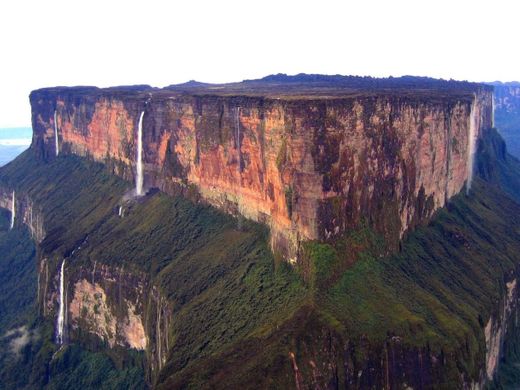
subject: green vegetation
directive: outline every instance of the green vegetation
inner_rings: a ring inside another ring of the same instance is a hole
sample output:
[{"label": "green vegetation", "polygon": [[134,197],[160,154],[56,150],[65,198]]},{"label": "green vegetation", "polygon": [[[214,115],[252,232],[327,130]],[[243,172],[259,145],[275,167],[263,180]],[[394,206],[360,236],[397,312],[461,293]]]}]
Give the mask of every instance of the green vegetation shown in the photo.
[{"label": "green vegetation", "polygon": [[293,202],[294,192],[292,187],[291,186],[287,186],[284,191],[285,193],[285,199],[287,207],[289,217],[293,216],[292,215],[293,207]]},{"label": "green vegetation", "polygon": [[[365,224],[333,242],[308,242],[303,245],[302,264],[295,270],[285,263],[275,263],[268,242],[268,231],[262,226],[245,220],[239,230],[237,220],[203,204],[195,204],[183,198],[153,192],[137,201],[124,203],[124,219],[116,212],[130,184],[110,174],[102,165],[73,156],[63,156],[44,164],[28,151],[0,171],[0,183],[16,189],[17,193],[28,194],[44,215],[47,236],[38,249],[57,267],[59,260],[81,245],[68,264],[69,273],[92,268],[94,262],[145,275],[167,300],[173,312],[168,332],[171,349],[155,383],[160,388],[227,388],[293,388],[295,379],[291,357],[294,353],[302,379],[323,385],[350,381],[366,387],[377,387],[384,383],[382,363],[390,350],[414,360],[420,354],[430,354],[441,361],[439,368],[429,372],[428,381],[450,388],[458,386],[462,375],[475,381],[483,368],[485,352],[483,328],[503,295],[504,282],[514,276],[520,259],[520,205],[513,200],[520,187],[519,163],[507,157],[497,133],[489,132],[479,150],[478,172],[482,178],[475,180],[470,197],[460,194],[427,225],[421,227],[407,237],[398,253],[387,255],[385,241]],[[20,294],[19,300],[0,301],[0,309],[12,314],[0,320],[4,330],[26,325],[30,340],[15,356],[9,352],[0,355],[2,388],[32,386],[54,388],[143,388],[146,369],[143,353],[108,348],[83,336],[58,352],[53,342],[53,318],[43,319],[31,313],[36,292],[29,295]],[[9,212],[0,213],[0,251],[4,244],[14,249],[13,241],[24,245],[9,253],[9,271],[14,283],[26,286],[28,292],[35,283],[34,254],[26,229],[7,230]],[[515,379],[518,344],[512,336],[499,377],[506,383]],[[416,367],[403,359],[403,381],[413,386]],[[7,352],[12,339],[2,339],[1,344]],[[357,375],[373,367],[370,379]],[[152,313],[142,313],[144,318],[153,318]]]},{"label": "green vegetation", "polygon": [[280,173],[283,169],[287,161],[287,143],[286,138],[282,138],[282,143],[278,152],[276,160],[276,165]]},{"label": "green vegetation", "polygon": [[142,389],[146,387],[143,372],[144,370],[142,357],[138,355],[133,357],[130,351],[128,361],[123,362],[122,367],[118,368],[114,362],[107,354],[98,352],[88,352],[76,345],[72,345],[67,348],[54,359],[51,366],[56,375],[51,375],[52,380],[47,389],[54,389]]},{"label": "green vegetation", "polygon": [[145,384],[141,357],[137,359],[141,363],[133,363],[130,368],[118,369],[115,365],[116,359],[112,359],[104,353],[93,353],[78,347],[67,348],[52,359],[56,348],[53,343],[54,331],[52,321],[43,321],[37,317],[36,303],[37,285],[35,250],[34,244],[26,227],[17,225],[14,230],[9,230],[10,212],[0,208],[0,389],[29,388],[42,388],[46,383],[49,389],[103,388],[112,389],[143,388]]},{"label": "green vegetation", "polygon": [[[313,377],[311,368],[303,363],[309,359],[322,359],[338,366],[338,377],[345,379],[344,365],[353,365],[359,370],[369,359],[380,359],[376,352],[392,337],[399,337],[401,348],[408,350],[425,348],[436,356],[450,356],[432,383],[442,383],[451,388],[459,386],[461,372],[476,379],[483,366],[485,351],[483,323],[494,311],[502,293],[503,280],[509,278],[517,265],[520,251],[520,222],[516,217],[520,212],[520,206],[502,193],[477,180],[473,186],[475,195],[469,198],[461,194],[452,201],[447,209],[440,210],[430,225],[419,229],[406,240],[400,253],[389,257],[382,257],[382,239],[365,226],[332,244],[313,242],[306,245],[306,254],[312,269],[310,283],[313,298],[304,302],[293,318],[281,326],[226,350],[212,359],[202,360],[197,368],[177,373],[166,382],[164,388],[190,386],[196,387],[206,380],[213,386],[222,387],[215,380],[229,373],[232,378],[226,380],[226,385],[247,387],[257,383],[277,387],[293,386],[292,369],[286,359],[293,350],[301,364],[299,368],[303,376]],[[333,357],[319,349],[319,340],[323,333],[331,335],[334,344],[340,345],[356,344],[350,361],[343,355]]]},{"label": "green vegetation", "polygon": [[10,212],[0,208],[0,336],[12,328],[24,325],[28,318],[36,300],[36,271],[35,248],[28,231],[25,227],[18,227],[9,231],[10,221]]},{"label": "green vegetation", "polygon": [[[305,273],[309,290],[309,299],[302,301],[300,308],[290,320],[280,326],[242,341],[214,356],[201,360],[197,365],[171,375],[164,383],[164,388],[198,387],[204,384],[209,387],[294,387],[293,370],[287,358],[291,351],[296,355],[301,376],[311,380],[315,374],[313,368],[304,363],[310,359],[338,366],[336,376],[341,384],[348,377],[347,366],[356,373],[369,361],[376,362],[381,359],[381,348],[395,338],[399,339],[399,348],[410,351],[425,350],[437,357],[450,356],[442,364],[442,369],[426,375],[432,383],[452,388],[460,385],[461,373],[475,381],[484,367],[485,345],[483,329],[488,318],[497,311],[497,304],[503,295],[504,280],[510,280],[518,268],[520,248],[520,206],[503,189],[512,196],[517,195],[519,172],[516,161],[499,152],[496,135],[492,130],[487,136],[480,150],[479,170],[486,181],[475,179],[470,198],[461,193],[451,201],[447,208],[438,211],[430,224],[419,228],[404,241],[400,253],[384,257],[384,241],[365,225],[333,243],[310,242],[305,245]],[[518,350],[514,343],[507,351],[509,361],[497,376],[512,383],[519,375],[516,365]],[[331,347],[319,347],[325,333]],[[351,345],[343,354],[333,350]],[[413,383],[413,378],[406,378],[406,383]]]},{"label": "green vegetation", "polygon": [[[193,203],[181,197],[172,197],[156,192],[136,202],[125,202],[124,218],[118,217],[117,208],[130,184],[109,174],[103,166],[74,156],[64,156],[43,165],[29,151],[0,172],[0,181],[16,188],[17,193],[28,193],[44,215],[47,236],[41,244],[42,255],[52,258],[51,268],[57,268],[61,258],[70,255],[75,248],[81,246],[68,263],[68,273],[78,272],[83,266],[91,270],[94,262],[146,274],[174,307],[175,311],[169,337],[176,345],[163,372],[176,371],[251,334],[261,334],[288,319],[306,296],[306,288],[297,274],[286,263],[276,268],[268,244],[268,230],[260,225],[245,221],[239,230],[236,220],[208,206]],[[59,370],[52,375],[62,388],[73,388],[71,384],[96,387],[97,380],[95,375],[84,380],[73,377],[89,366],[101,366],[119,378],[126,372],[111,368],[123,355],[109,359],[86,337],[80,343],[94,349],[90,352],[66,349],[55,356],[65,359],[72,366],[51,364]],[[44,340],[49,343],[51,353],[43,360],[46,366],[56,349],[52,342],[52,331]]]},{"label": "green vegetation", "polygon": [[[12,349],[13,340],[21,336],[19,332],[0,341],[2,347],[0,377],[0,388],[40,388],[44,386],[55,389],[98,388],[101,380],[106,384],[105,388],[145,388],[142,352],[128,368],[121,364],[121,356],[86,350],[77,346],[67,347],[58,353],[54,340],[54,318],[39,319],[35,305],[37,291],[36,272],[37,268],[34,252],[34,244],[25,228],[17,228],[7,233],[0,232],[0,243],[6,238],[5,249],[0,248],[2,254],[0,276],[2,282],[1,299],[8,298],[9,308],[5,309],[14,320],[9,321],[9,329],[23,325],[28,336],[27,344],[17,352]],[[30,149],[12,163],[3,168],[0,174],[0,181],[21,194],[27,192],[44,216],[47,236],[40,246],[41,253],[61,257],[85,237],[85,232],[94,229],[115,204],[118,195],[122,193],[127,184],[106,173],[100,165],[83,163],[80,159],[63,159],[46,165],[34,158]],[[7,224],[2,217],[2,228]],[[6,305],[2,302],[2,315]],[[19,262],[20,268],[14,267]]]}]

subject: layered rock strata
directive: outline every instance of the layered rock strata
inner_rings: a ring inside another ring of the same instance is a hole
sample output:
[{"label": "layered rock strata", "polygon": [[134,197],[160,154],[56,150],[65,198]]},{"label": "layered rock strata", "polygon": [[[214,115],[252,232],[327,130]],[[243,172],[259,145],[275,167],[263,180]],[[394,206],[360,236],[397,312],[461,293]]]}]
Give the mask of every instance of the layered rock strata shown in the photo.
[{"label": "layered rock strata", "polygon": [[473,120],[476,140],[492,123],[492,89],[472,83],[457,92],[440,90],[387,93],[335,92],[334,96],[322,95],[224,93],[225,89],[190,90],[138,88],[101,89],[93,88],[59,88],[38,90],[31,94],[33,133],[32,148],[47,158],[54,158],[56,146],[63,153],[73,153],[110,164],[116,173],[132,180],[135,176],[138,120],[144,110],[143,153],[145,185],[157,187],[167,192],[195,189],[205,201],[228,212],[265,223],[271,228],[272,248],[288,259],[296,260],[301,240],[329,240],[339,236],[351,227],[367,222],[385,236],[390,246],[396,247],[405,232],[419,223],[427,221],[435,210],[445,205],[449,198],[461,191],[468,179],[471,148],[470,129]]},{"label": "layered rock strata", "polygon": [[[20,195],[15,193],[15,215],[14,224],[25,224],[28,228],[33,239],[39,244],[45,236],[43,216],[42,212],[35,206],[30,198],[24,194]],[[0,185],[0,208],[4,208],[12,212],[13,194],[13,190],[9,188]]]}]

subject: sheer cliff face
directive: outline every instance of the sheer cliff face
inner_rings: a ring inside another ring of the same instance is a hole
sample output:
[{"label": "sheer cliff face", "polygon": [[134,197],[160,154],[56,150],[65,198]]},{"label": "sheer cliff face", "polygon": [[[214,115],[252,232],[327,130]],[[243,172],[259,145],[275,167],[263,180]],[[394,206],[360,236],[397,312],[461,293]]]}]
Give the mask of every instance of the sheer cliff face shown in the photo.
[{"label": "sheer cliff face", "polygon": [[502,112],[510,114],[520,114],[520,84],[516,84],[514,85],[495,85],[495,108],[498,112],[502,113]]},{"label": "sheer cliff face", "polygon": [[[89,339],[94,340],[98,339],[111,348],[119,347],[146,351],[149,364],[149,375],[157,374],[166,361],[170,340],[169,326],[172,320],[172,310],[171,305],[150,282],[149,277],[145,274],[95,262],[89,266],[70,263],[64,270],[65,290],[65,324],[64,339],[68,342],[81,342]],[[38,304],[44,316],[57,317],[59,297],[59,267],[61,263],[46,257],[39,260],[38,287]],[[82,250],[80,245],[76,250]]]},{"label": "sheer cliff face", "polygon": [[506,142],[509,153],[520,159],[520,84],[516,83],[510,84],[494,84],[494,95],[496,127]]},{"label": "sheer cliff face", "polygon": [[[14,193],[15,205],[15,217],[14,221],[15,225],[24,224],[27,226],[33,239],[38,243],[42,241],[45,235],[41,210],[35,206],[30,198],[24,194],[22,195]],[[13,190],[0,185],[0,207],[12,211],[13,209]]]},{"label": "sheer cliff face", "polygon": [[391,246],[395,246],[406,230],[427,219],[452,196],[463,188],[469,173],[468,159],[471,116],[474,111],[477,136],[491,125],[491,92],[483,89],[453,97],[431,96],[394,97],[387,95],[332,98],[278,98],[196,95],[174,92],[117,92],[93,89],[54,89],[34,91],[31,96],[34,135],[32,147],[50,158],[56,154],[54,110],[60,153],[75,153],[113,164],[115,172],[133,180],[137,150],[137,125],[140,113],[144,110],[143,130],[145,185],[158,187],[168,192],[195,186],[204,200],[226,211],[268,224],[271,228],[273,248],[291,259],[296,259],[301,241],[310,239],[331,240],[351,227],[367,222],[384,234]]}]

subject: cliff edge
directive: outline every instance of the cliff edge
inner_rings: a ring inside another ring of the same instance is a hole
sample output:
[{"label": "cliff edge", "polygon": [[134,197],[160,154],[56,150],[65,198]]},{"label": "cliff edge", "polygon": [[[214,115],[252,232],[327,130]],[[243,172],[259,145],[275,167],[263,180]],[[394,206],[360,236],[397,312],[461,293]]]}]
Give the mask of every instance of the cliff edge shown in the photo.
[{"label": "cliff edge", "polygon": [[481,133],[492,126],[492,88],[477,84],[419,78],[377,79],[356,77],[305,75],[294,76],[274,75],[262,79],[222,85],[203,84],[194,82],[158,89],[147,86],[105,88],[85,87],[40,89],[31,93],[32,121],[34,132],[32,146],[41,156],[52,158],[59,153],[87,156],[110,165],[115,173],[131,180],[138,174],[139,121],[142,113],[142,158],[145,187],[157,187],[168,193],[187,192],[196,189],[202,199],[227,212],[267,224],[271,231],[271,244],[274,251],[294,262],[300,257],[302,240],[331,240],[366,221],[385,237],[390,246],[395,248],[406,231],[427,220],[454,195],[460,192],[471,175],[474,147]]}]

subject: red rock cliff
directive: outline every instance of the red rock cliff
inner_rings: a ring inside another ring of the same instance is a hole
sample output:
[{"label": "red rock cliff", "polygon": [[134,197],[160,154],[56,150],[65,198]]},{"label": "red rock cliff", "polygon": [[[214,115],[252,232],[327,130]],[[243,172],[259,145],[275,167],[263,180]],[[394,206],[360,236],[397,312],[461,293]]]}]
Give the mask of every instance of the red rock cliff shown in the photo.
[{"label": "red rock cliff", "polygon": [[469,175],[470,125],[473,119],[477,137],[491,125],[491,88],[465,82],[448,90],[436,87],[370,90],[350,88],[322,88],[312,93],[265,88],[245,83],[248,89],[239,86],[156,89],[145,87],[101,89],[87,87],[42,89],[31,93],[32,115],[34,133],[32,147],[48,159],[55,155],[55,124],[57,130],[60,153],[75,153],[111,164],[115,172],[133,180],[136,159],[137,125],[140,114],[144,110],[143,132],[145,185],[158,187],[167,192],[195,186],[205,201],[222,209],[266,224],[271,228],[273,248],[291,259],[296,259],[301,240],[331,239],[362,222],[367,222],[386,237],[393,247],[408,229],[429,219],[433,212],[464,187]]}]

